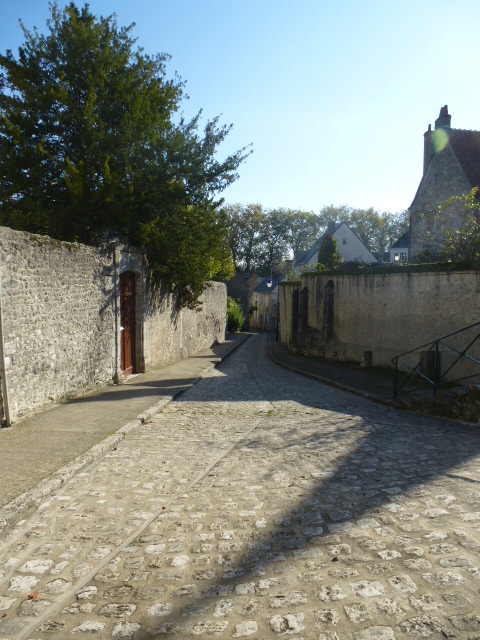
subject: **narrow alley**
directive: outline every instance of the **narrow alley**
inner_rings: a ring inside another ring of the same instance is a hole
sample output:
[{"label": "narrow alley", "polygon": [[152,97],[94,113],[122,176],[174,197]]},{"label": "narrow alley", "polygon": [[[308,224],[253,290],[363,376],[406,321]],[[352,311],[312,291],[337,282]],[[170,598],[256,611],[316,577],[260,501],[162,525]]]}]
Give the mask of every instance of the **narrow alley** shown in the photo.
[{"label": "narrow alley", "polygon": [[296,640],[395,640],[414,638],[478,640],[480,636],[480,435],[475,427],[391,409],[284,370],[268,360],[266,334],[253,335],[222,364],[139,429],[133,430],[118,446],[69,481],[31,513],[0,535],[0,639],[34,640],[91,636],[98,638],[281,638]]}]

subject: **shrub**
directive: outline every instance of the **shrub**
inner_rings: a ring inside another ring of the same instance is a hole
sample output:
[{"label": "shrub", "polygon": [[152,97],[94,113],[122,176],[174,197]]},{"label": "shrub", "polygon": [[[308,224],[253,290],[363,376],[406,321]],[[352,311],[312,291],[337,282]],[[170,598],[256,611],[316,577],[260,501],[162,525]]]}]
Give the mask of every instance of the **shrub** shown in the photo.
[{"label": "shrub", "polygon": [[235,299],[231,297],[227,297],[227,328],[229,332],[234,333],[238,333],[242,328],[245,321],[245,316],[240,305]]}]

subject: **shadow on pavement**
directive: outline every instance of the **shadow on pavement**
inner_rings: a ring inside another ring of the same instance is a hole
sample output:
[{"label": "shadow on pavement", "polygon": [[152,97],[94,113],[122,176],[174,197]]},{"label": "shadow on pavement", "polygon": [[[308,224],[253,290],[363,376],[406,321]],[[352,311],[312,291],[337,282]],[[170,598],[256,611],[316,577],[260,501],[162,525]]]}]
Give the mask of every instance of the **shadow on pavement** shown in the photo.
[{"label": "shadow on pavement", "polygon": [[[208,581],[198,596],[182,599],[183,609],[161,621],[165,633],[180,632],[188,620],[183,616],[190,606],[200,610],[215,597],[227,597],[237,586],[254,580],[267,566],[292,556],[316,559],[315,553],[321,549],[323,566],[334,568],[340,560],[348,564],[364,561],[336,536],[356,526],[373,529],[380,535],[395,535],[390,525],[403,526],[407,539],[415,530],[415,520],[401,501],[405,493],[422,498],[429,493],[424,486],[444,475],[479,487],[480,481],[465,474],[461,468],[471,459],[480,455],[480,436],[476,428],[447,421],[399,411],[356,398],[354,407],[347,394],[331,388],[326,399],[322,397],[322,385],[305,379],[305,393],[289,393],[284,386],[276,388],[272,383],[278,370],[271,362],[262,370],[249,365],[249,371],[257,382],[258,390],[245,395],[245,401],[258,402],[266,396],[276,409],[265,414],[265,428],[242,441],[242,452],[254,451],[257,458],[267,460],[277,452],[291,451],[293,455],[307,455],[292,484],[283,486],[284,514],[281,521],[266,528],[248,551],[229,560],[221,578]],[[227,375],[202,381],[202,404],[228,399],[233,382],[234,370],[225,369],[229,364],[219,367]],[[302,415],[294,428],[283,430],[274,429],[288,400],[320,411],[306,416]],[[448,506],[442,500],[434,507],[437,527],[449,516]],[[259,471],[253,481],[267,485],[272,482],[272,471],[266,467]],[[266,349],[266,341],[264,337],[260,344],[253,338],[243,349]],[[348,455],[331,456],[340,444],[350,450]],[[153,637],[141,629],[134,637],[144,639]],[[433,513],[425,504],[425,518],[431,517]],[[306,478],[305,468],[317,467]],[[235,383],[241,386],[244,382],[240,374]],[[315,419],[319,425],[318,431],[311,427]],[[190,402],[187,395],[177,402]],[[337,426],[339,417],[344,426]]]}]

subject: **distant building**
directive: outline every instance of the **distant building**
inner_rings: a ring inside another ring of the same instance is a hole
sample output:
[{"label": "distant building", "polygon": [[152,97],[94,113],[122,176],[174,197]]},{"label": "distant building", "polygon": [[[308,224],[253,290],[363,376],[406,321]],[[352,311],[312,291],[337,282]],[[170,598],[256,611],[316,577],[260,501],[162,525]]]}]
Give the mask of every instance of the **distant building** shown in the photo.
[{"label": "distant building", "polygon": [[[480,186],[480,132],[451,128],[451,116],[448,112],[448,106],[444,105],[441,109],[433,131],[430,124],[424,135],[424,150],[423,175],[410,208],[410,236],[409,251],[411,260],[417,257],[423,260],[434,259],[438,254],[442,236],[442,221],[438,212],[438,205],[451,197],[467,194],[475,187]],[[459,226],[461,217],[460,212],[452,224]]]},{"label": "distant building", "polygon": [[409,240],[410,234],[408,229],[397,241],[391,243],[389,253],[389,259],[390,263],[404,263],[408,262],[409,254]]},{"label": "distant building", "polygon": [[253,291],[250,298],[250,304],[252,312],[250,315],[250,330],[258,329],[267,330],[276,329],[277,325],[278,305],[278,287],[283,278],[282,274],[272,278],[266,278],[261,281]]},{"label": "distant building", "polygon": [[367,248],[356,234],[345,222],[337,223],[330,221],[326,231],[314,244],[311,249],[302,255],[295,255],[293,269],[298,273],[315,268],[318,263],[318,250],[320,245],[324,239],[329,236],[336,240],[338,253],[343,262],[363,262],[376,264],[379,262],[372,252]]},{"label": "distant building", "polygon": [[255,288],[262,280],[262,278],[258,279],[256,271],[249,274],[236,274],[234,278],[227,283],[227,295],[235,299],[240,305],[246,319],[244,324],[241,330],[248,331],[250,327],[249,324],[250,317],[249,310],[251,294]]}]

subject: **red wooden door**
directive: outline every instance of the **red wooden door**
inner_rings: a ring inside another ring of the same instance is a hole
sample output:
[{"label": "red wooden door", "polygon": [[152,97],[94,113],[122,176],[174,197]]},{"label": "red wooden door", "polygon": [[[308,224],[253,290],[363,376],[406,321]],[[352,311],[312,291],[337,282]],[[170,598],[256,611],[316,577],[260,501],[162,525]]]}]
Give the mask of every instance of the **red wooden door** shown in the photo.
[{"label": "red wooden door", "polygon": [[120,315],[121,347],[121,369],[125,376],[131,375],[135,370],[135,274],[129,271],[120,274]]}]

